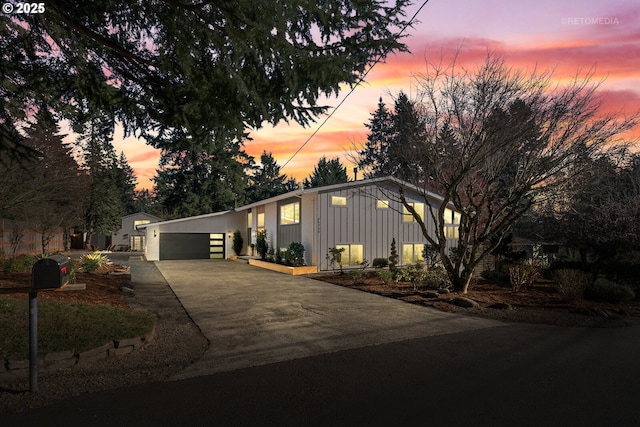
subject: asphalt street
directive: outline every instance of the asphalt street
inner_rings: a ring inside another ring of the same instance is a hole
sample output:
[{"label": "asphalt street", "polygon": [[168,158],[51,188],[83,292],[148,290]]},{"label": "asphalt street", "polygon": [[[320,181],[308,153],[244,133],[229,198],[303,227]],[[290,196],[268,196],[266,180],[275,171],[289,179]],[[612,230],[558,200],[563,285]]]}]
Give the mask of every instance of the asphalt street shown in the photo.
[{"label": "asphalt street", "polygon": [[422,338],[348,350],[210,375],[88,395],[24,413],[0,416],[1,426],[140,426],[231,425],[393,426],[408,425],[453,426],[640,426],[640,376],[638,328],[606,329],[567,328],[527,325],[510,325]]}]

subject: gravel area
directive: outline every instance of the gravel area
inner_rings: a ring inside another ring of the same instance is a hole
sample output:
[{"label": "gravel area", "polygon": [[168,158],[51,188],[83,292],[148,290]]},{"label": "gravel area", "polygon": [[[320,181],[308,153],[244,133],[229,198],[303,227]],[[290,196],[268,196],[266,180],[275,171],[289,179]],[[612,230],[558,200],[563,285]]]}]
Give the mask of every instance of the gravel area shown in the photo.
[{"label": "gravel area", "polygon": [[171,289],[151,262],[134,261],[130,263],[132,271],[134,294],[126,299],[132,308],[141,308],[156,314],[157,318],[154,337],[148,345],[127,355],[108,357],[90,366],[76,367],[38,374],[38,392],[30,393],[28,377],[22,382],[11,384],[0,383],[0,413],[20,412],[32,408],[41,407],[59,400],[71,398],[79,395],[140,384],[165,381],[198,359],[209,345],[208,341],[189,317]]}]

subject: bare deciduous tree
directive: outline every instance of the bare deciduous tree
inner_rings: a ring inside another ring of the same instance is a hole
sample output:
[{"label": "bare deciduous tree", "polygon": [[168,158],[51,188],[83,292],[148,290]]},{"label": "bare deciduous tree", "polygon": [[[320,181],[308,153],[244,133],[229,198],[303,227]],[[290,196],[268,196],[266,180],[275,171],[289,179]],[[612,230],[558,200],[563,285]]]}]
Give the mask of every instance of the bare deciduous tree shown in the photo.
[{"label": "bare deciduous tree", "polygon": [[[425,142],[404,151],[404,162],[410,166],[410,183],[419,188],[425,197],[426,215],[430,215],[435,225],[435,233],[429,233],[426,224],[402,195],[400,201],[416,218],[428,243],[437,250],[456,291],[466,292],[474,270],[485,256],[493,250],[520,217],[535,203],[548,195],[581,172],[581,164],[605,150],[619,134],[635,126],[638,116],[619,119],[615,114],[603,114],[597,90],[600,83],[592,82],[593,72],[575,78],[566,85],[554,84],[552,72],[527,72],[509,67],[504,57],[489,54],[483,64],[474,70],[459,67],[454,63],[449,66],[427,64],[427,71],[418,78],[421,104],[427,128]],[[443,195],[443,203],[433,206],[427,198],[428,191]],[[454,225],[458,222],[456,236],[451,235],[450,209],[460,213],[453,218]],[[452,236],[458,238],[457,247],[450,250]]]}]

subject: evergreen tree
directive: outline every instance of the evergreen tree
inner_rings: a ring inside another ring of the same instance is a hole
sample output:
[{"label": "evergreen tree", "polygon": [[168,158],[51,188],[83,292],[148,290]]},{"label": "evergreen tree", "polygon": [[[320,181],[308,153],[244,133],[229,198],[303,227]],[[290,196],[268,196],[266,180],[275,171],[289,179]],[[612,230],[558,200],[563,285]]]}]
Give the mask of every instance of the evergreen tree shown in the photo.
[{"label": "evergreen tree", "polygon": [[263,200],[287,192],[286,186],[287,176],[280,173],[280,167],[272,155],[265,150],[262,154],[260,159],[261,165],[252,175],[249,179],[249,186],[246,191],[247,203]]},{"label": "evergreen tree", "polygon": [[365,177],[370,178],[389,175],[388,165],[389,163],[388,153],[392,130],[392,126],[391,115],[381,97],[379,99],[377,110],[371,114],[371,120],[364,125],[369,129],[366,145],[362,150],[358,152],[359,157],[358,166],[365,172]]},{"label": "evergreen tree", "polygon": [[40,233],[40,241],[43,254],[47,253],[48,243],[52,236],[61,228],[67,229],[76,225],[80,222],[81,211],[76,201],[83,198],[87,191],[86,182],[79,174],[79,165],[73,157],[71,147],[63,142],[65,135],[61,135],[58,125],[46,107],[40,107],[34,118],[35,123],[26,130],[25,145],[38,154],[12,170],[10,175],[3,175],[3,183],[9,184],[10,192],[17,193],[20,203],[16,204],[4,215],[24,222],[25,226]]},{"label": "evergreen tree", "polygon": [[0,110],[0,151],[17,152],[17,129],[23,127],[23,113],[34,103],[47,102],[54,110],[77,123],[85,123],[87,114],[104,114],[123,123],[127,132],[137,131],[156,147],[181,151],[183,147],[159,147],[174,132],[214,132],[219,140],[240,139],[247,128],[258,128],[266,121],[274,124],[284,119],[307,124],[328,108],[317,105],[320,95],[337,94],[343,84],[352,85],[357,83],[369,65],[392,52],[407,50],[396,32],[407,24],[403,10],[411,1],[399,0],[392,6],[376,0],[318,2],[311,0],[212,2],[173,1],[159,2],[101,0],[88,2],[49,0],[38,13],[12,15],[0,20],[0,73],[3,77],[0,96],[5,102]]},{"label": "evergreen tree", "polygon": [[345,167],[340,162],[339,158],[328,160],[323,156],[318,163],[309,177],[304,180],[303,184],[305,188],[311,188],[349,182]]},{"label": "evergreen tree", "polygon": [[421,172],[416,162],[415,155],[421,145],[425,143],[427,139],[426,134],[426,125],[424,120],[418,110],[416,103],[410,100],[406,94],[401,91],[395,101],[394,107],[394,111],[391,117],[391,123],[392,129],[387,151],[387,162],[384,166],[384,171],[386,175],[391,175],[404,180],[409,180]]},{"label": "evergreen tree", "polygon": [[127,159],[123,151],[121,152],[113,169],[113,178],[120,195],[121,204],[125,215],[128,215],[136,212],[135,199],[136,195],[135,188],[137,184],[137,180],[134,172],[132,168],[128,163]]},{"label": "evergreen tree", "polygon": [[139,190],[135,190],[134,199],[134,212],[144,212],[158,216],[161,215],[161,208],[158,204],[154,193],[151,192],[147,189],[143,189]]},{"label": "evergreen tree", "polygon": [[121,227],[121,218],[124,213],[121,191],[117,184],[115,177],[118,164],[118,159],[112,144],[113,124],[103,118],[95,118],[86,126],[81,142],[85,151],[84,160],[84,166],[89,177],[90,185],[89,195],[85,201],[84,219],[85,245],[90,244],[92,236],[96,234],[108,235]]},{"label": "evergreen tree", "polygon": [[245,201],[245,190],[247,179],[245,170],[250,165],[250,159],[242,149],[240,144],[234,141],[230,141],[225,144],[219,143],[210,145],[211,149],[207,151],[203,150],[187,149],[176,151],[164,150],[161,155],[160,168],[156,173],[154,189],[159,203],[162,207],[163,215],[170,218],[198,215],[230,209],[242,205]]}]

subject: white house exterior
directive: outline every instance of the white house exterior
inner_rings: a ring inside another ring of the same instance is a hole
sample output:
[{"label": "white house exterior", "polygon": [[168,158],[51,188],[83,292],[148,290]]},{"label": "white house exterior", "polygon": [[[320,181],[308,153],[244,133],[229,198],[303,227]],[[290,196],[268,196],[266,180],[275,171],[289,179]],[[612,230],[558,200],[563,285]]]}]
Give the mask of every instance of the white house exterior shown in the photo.
[{"label": "white house exterior", "polygon": [[[327,257],[330,247],[345,248],[342,257],[344,267],[355,266],[365,259],[371,261],[376,258],[388,258],[392,239],[395,239],[401,263],[411,263],[421,258],[422,250],[426,242],[419,225],[403,207],[399,200],[399,190],[402,186],[406,198],[418,211],[422,211],[428,231],[433,234],[434,228],[424,196],[415,188],[404,182],[389,177],[357,181],[318,188],[299,190],[254,203],[228,211],[143,225],[147,236],[145,253],[148,260],[208,258],[225,258],[232,255],[232,238],[234,230],[240,230],[245,244],[244,253],[250,242],[255,243],[257,231],[262,229],[266,231],[269,244],[276,249],[288,247],[292,241],[304,244],[306,265],[316,265],[320,271],[331,269]],[[451,227],[447,232],[453,247],[456,242],[458,215],[448,210]],[[439,196],[429,193],[426,198],[429,204],[437,209],[442,200]]]},{"label": "white house exterior", "polygon": [[121,250],[142,251],[145,247],[145,231],[137,229],[139,226],[151,223],[162,221],[162,219],[144,212],[139,212],[122,217],[121,224],[121,228],[113,233],[111,237],[111,247],[115,250]]}]

